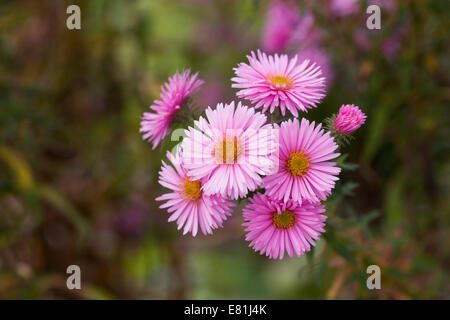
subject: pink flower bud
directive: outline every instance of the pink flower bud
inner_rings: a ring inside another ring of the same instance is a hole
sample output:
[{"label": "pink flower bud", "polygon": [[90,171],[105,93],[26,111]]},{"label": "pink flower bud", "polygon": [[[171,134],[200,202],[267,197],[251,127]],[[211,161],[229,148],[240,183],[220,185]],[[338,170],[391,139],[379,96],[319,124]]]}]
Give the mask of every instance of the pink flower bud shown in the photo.
[{"label": "pink flower bud", "polygon": [[334,122],[334,126],[336,131],[343,134],[349,134],[358,129],[361,125],[365,123],[366,115],[362,112],[358,106],[352,105],[342,105],[339,111],[339,113]]}]

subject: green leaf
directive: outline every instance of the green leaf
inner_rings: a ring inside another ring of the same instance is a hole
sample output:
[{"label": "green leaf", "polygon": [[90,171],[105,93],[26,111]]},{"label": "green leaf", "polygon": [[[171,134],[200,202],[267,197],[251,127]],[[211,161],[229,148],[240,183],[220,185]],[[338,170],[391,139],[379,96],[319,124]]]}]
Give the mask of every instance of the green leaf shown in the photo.
[{"label": "green leaf", "polygon": [[78,232],[81,238],[85,238],[89,229],[89,224],[83,216],[66,198],[53,188],[49,186],[42,185],[38,187],[38,191],[42,199],[46,201],[57,209],[61,213],[74,225]]}]

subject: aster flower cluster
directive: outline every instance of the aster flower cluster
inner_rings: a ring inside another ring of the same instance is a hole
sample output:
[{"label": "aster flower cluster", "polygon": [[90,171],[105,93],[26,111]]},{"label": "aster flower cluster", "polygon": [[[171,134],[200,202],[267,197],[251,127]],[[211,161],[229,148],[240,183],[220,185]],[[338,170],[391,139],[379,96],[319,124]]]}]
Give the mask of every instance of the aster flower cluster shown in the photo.
[{"label": "aster flower cluster", "polygon": [[[155,199],[164,203],[159,207],[167,210],[170,215],[168,221],[175,221],[184,234],[190,233],[195,237],[199,231],[206,235],[221,227],[234,210],[236,200],[248,202],[243,211],[245,238],[254,250],[273,259],[300,256],[311,250],[325,230],[326,215],[324,202],[332,193],[341,170],[334,159],[341,155],[338,150],[340,143],[365,122],[366,117],[359,108],[353,105],[342,105],[338,115],[330,117],[325,128],[321,123],[311,122],[299,114],[318,106],[325,95],[325,78],[320,67],[314,61],[275,54],[271,56],[259,50],[248,55],[248,63],[242,62],[234,69],[236,75],[231,79],[233,88],[237,88],[236,96],[244,101],[219,102],[215,107],[208,107],[203,114],[184,130],[185,136],[174,152],[167,152],[168,163],[163,160],[158,182],[170,191]],[[192,93],[203,83],[196,75],[190,76],[189,71],[184,71],[181,75],[177,73],[162,89],[161,100],[156,101],[151,107],[154,112],[145,113],[141,125],[143,138],[153,142],[153,149],[170,130],[171,123]]]}]

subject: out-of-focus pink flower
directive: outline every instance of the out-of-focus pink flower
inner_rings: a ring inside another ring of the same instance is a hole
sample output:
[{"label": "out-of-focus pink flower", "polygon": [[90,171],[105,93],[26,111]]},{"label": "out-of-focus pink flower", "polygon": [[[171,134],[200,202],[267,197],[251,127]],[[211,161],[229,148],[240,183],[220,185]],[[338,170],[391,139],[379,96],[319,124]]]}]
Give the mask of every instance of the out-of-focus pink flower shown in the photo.
[{"label": "out-of-focus pink flower", "polygon": [[406,31],[406,27],[402,27],[394,32],[391,36],[386,39],[382,45],[382,52],[386,59],[391,61],[395,59],[397,57],[398,53],[401,48],[402,47],[405,36]]},{"label": "out-of-focus pink flower", "polygon": [[344,134],[349,134],[353,132],[359,128],[365,122],[366,116],[360,109],[357,105],[352,104],[350,105],[342,105],[339,111],[339,113],[334,122],[334,127],[337,132]]},{"label": "out-of-focus pink flower", "polygon": [[397,0],[369,0],[368,3],[368,5],[378,5],[379,7],[388,11],[391,12],[395,11],[397,7]]},{"label": "out-of-focus pink flower", "polygon": [[268,7],[266,20],[262,40],[262,45],[264,50],[270,53],[283,52],[290,42],[295,28],[299,21],[298,9],[293,1],[287,1],[275,0],[270,3]]},{"label": "out-of-focus pink flower", "polygon": [[334,74],[333,72],[332,65],[330,57],[326,51],[318,46],[313,46],[298,50],[298,61],[301,62],[306,60],[310,60],[310,64],[314,63],[319,66],[325,79],[325,83],[328,88],[332,82],[334,78]]},{"label": "out-of-focus pink flower", "polygon": [[382,49],[383,55],[389,60],[394,60],[397,55],[397,53],[401,46],[401,44],[399,41],[398,37],[394,35],[386,40],[383,44]]},{"label": "out-of-focus pink flower", "polygon": [[139,235],[143,229],[145,225],[148,214],[148,207],[143,199],[139,198],[135,198],[131,203],[128,203],[124,209],[119,211],[115,221],[115,228],[119,234],[125,237],[134,237]]},{"label": "out-of-focus pink flower", "polygon": [[292,37],[292,43],[304,48],[307,47],[318,46],[321,39],[320,31],[315,27],[315,18],[312,12],[307,11],[307,12],[301,15],[300,20],[296,28]]},{"label": "out-of-focus pink flower", "polygon": [[162,100],[155,100],[153,104],[149,108],[156,112],[144,112],[140,126],[140,132],[143,133],[143,139],[153,142],[152,147],[154,150],[160,142],[170,131],[169,127],[175,115],[182,106],[185,99],[191,95],[199,86],[203,84],[203,81],[197,78],[198,74],[190,75],[190,70],[186,70],[180,74],[178,72],[166,83],[161,87],[162,92],[160,96]]},{"label": "out-of-focus pink flower", "polygon": [[359,12],[358,0],[331,0],[329,7],[330,12],[335,16],[339,17],[343,17],[355,14]]},{"label": "out-of-focus pink flower", "polygon": [[197,94],[196,98],[203,112],[207,107],[207,106],[216,105],[218,101],[222,101],[224,96],[226,95],[224,86],[226,85],[222,82],[216,79],[205,79],[205,83],[202,88],[202,90]]},{"label": "out-of-focus pink flower", "polygon": [[250,64],[241,63],[234,69],[236,76],[230,80],[234,82],[231,87],[242,89],[237,92],[237,97],[249,100],[253,103],[256,103],[255,108],[262,107],[263,113],[270,108],[271,113],[279,106],[283,116],[287,108],[294,116],[298,117],[298,109],[306,112],[308,108],[316,107],[316,105],[325,95],[325,79],[322,75],[322,71],[318,65],[307,60],[297,64],[298,57],[296,56],[290,60],[287,55],[267,55],[258,50],[257,57],[253,51],[250,56],[247,56]]},{"label": "out-of-focus pink flower", "polygon": [[217,194],[234,199],[246,196],[249,190],[254,191],[262,182],[260,175],[269,174],[273,168],[273,158],[269,158],[277,149],[276,138],[271,125],[266,123],[267,119],[265,115],[243,105],[239,102],[236,107],[234,102],[224,105],[220,102],[214,111],[210,107],[206,111],[206,118],[200,117],[198,121],[194,121],[194,128],[190,127],[186,132],[186,136],[182,144],[184,161],[190,177],[197,180],[207,178],[201,188],[207,194]]},{"label": "out-of-focus pink flower", "polygon": [[207,195],[203,192],[202,187],[207,180],[206,179],[196,180],[191,178],[184,167],[180,150],[178,149],[174,156],[168,151],[167,156],[173,166],[168,165],[163,161],[161,170],[159,173],[159,183],[172,191],[155,199],[158,201],[166,201],[160,208],[167,208],[167,211],[171,214],[168,221],[177,221],[178,229],[184,228],[183,234],[190,232],[196,237],[199,227],[203,234],[212,234],[212,230],[222,226],[222,223],[231,215],[234,204],[230,201],[219,195]]},{"label": "out-of-focus pink flower", "polygon": [[288,201],[286,204],[279,200],[275,200],[263,194],[258,193],[254,197],[250,199],[250,203],[243,211],[245,231],[247,232],[245,239],[250,242],[250,246],[256,251],[273,259],[283,259],[285,252],[292,258],[295,256],[300,257],[306,252],[310,251],[311,246],[315,246],[315,241],[319,240],[321,233],[325,232],[324,228],[327,217],[324,215],[325,209],[323,205],[319,203],[312,204],[305,202],[301,204],[294,201]]},{"label": "out-of-focus pink flower", "polygon": [[302,203],[306,201],[311,203],[315,203],[325,199],[331,192],[335,185],[335,181],[340,180],[337,176],[341,170],[335,163],[328,161],[341,155],[335,152],[338,147],[334,140],[330,135],[330,132],[325,132],[320,123],[317,127],[314,122],[310,123],[307,119],[302,118],[300,125],[298,119],[285,121],[281,124],[279,134],[279,169],[277,173],[267,176],[263,178],[263,186],[266,190],[266,194],[273,198],[285,201],[292,200]]},{"label": "out-of-focus pink flower", "polygon": [[364,50],[368,50],[370,47],[370,41],[366,31],[362,29],[358,29],[354,34],[353,39],[354,37],[354,40],[359,47]]}]

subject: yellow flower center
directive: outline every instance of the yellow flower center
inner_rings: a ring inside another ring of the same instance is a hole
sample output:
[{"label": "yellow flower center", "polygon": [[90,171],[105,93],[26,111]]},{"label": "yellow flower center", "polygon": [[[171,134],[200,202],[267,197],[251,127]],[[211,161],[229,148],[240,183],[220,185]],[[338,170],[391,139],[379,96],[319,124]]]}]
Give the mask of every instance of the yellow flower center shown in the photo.
[{"label": "yellow flower center", "polygon": [[215,154],[216,160],[220,163],[225,163],[229,164],[236,163],[238,157],[240,153],[240,146],[238,142],[238,137],[232,137],[230,138],[226,138],[218,142],[216,146],[214,156]]},{"label": "yellow flower center", "polygon": [[291,153],[287,162],[287,170],[294,176],[304,176],[309,166],[309,162],[308,159],[303,153],[299,152],[294,152],[292,153]]},{"label": "yellow flower center", "polygon": [[285,210],[287,211],[283,211],[280,215],[278,212],[274,212],[272,217],[273,223],[277,228],[282,228],[286,229],[292,227],[295,223],[295,215],[292,211],[288,210]]},{"label": "yellow flower center", "polygon": [[291,81],[288,77],[280,76],[272,76],[268,78],[270,79],[270,80],[274,86],[277,86],[285,88],[289,87],[291,83]]},{"label": "yellow flower center", "polygon": [[201,185],[200,181],[192,181],[187,178],[185,178],[183,188],[185,197],[192,200],[196,200],[200,198],[202,194]]}]

